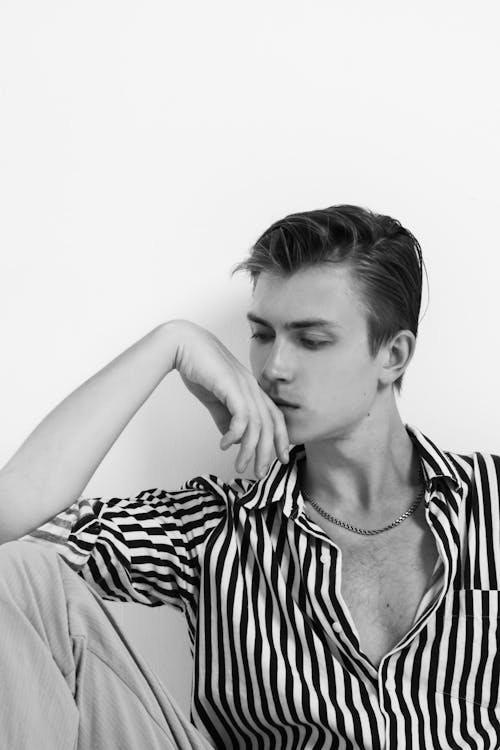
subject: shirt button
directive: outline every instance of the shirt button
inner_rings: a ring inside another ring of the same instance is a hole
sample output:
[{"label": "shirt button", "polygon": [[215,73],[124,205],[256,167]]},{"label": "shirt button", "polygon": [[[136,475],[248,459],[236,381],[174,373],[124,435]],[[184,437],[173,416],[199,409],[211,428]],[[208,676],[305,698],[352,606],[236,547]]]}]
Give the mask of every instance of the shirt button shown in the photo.
[{"label": "shirt button", "polygon": [[326,550],[325,550],[321,553],[320,557],[320,561],[323,563],[325,563],[329,562],[330,558],[330,552]]},{"label": "shirt button", "polygon": [[339,622],[334,622],[332,626],[332,628],[336,633],[340,633],[342,631],[342,627]]}]

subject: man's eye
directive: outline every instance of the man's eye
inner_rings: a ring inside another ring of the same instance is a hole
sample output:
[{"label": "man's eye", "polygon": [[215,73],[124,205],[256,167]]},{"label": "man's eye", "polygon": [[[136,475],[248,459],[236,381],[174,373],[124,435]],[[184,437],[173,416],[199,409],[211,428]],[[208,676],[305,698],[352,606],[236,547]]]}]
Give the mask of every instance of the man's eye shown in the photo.
[{"label": "man's eye", "polygon": [[308,348],[316,349],[327,343],[326,341],[320,341],[316,340],[306,339],[302,338],[304,339],[301,339],[302,343]]},{"label": "man's eye", "polygon": [[[321,341],[306,338],[301,338],[300,341],[306,348],[317,349],[326,344],[329,343],[323,340]],[[251,335],[251,338],[263,341],[269,340],[273,336],[260,332],[256,332]]]}]

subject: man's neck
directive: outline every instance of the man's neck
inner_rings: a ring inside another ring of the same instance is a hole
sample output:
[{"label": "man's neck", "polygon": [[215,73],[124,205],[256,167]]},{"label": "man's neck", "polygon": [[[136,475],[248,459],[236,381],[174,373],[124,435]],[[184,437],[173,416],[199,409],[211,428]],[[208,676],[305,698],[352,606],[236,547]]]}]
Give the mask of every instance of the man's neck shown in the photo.
[{"label": "man's neck", "polygon": [[396,516],[407,509],[409,497],[415,497],[421,486],[417,451],[396,409],[390,420],[362,424],[348,434],[320,441],[305,444],[305,459],[299,463],[300,484],[327,512],[353,523],[359,522],[361,526]]}]

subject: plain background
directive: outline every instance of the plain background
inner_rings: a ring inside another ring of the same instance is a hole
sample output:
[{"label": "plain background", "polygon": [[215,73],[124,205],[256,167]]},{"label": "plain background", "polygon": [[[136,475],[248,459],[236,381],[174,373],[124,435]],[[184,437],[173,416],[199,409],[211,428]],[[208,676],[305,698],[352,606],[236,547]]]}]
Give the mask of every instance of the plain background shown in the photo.
[{"label": "plain background", "polygon": [[[253,0],[249,2],[57,1],[2,0],[0,11],[0,320],[1,324],[0,465],[4,464],[39,421],[76,387],[160,322],[183,316],[211,329],[246,365],[249,329],[244,317],[252,293],[246,276],[229,273],[268,224],[289,213],[341,203],[355,203],[398,218],[421,242],[430,284],[430,297],[425,278],[418,346],[399,403],[402,420],[415,425],[448,451],[500,453],[498,193],[500,113],[498,88],[500,11],[497,1],[335,2]],[[219,433],[209,415],[173,372],[163,381],[111,449],[83,494],[90,496],[131,495],[145,488],[177,489],[185,479],[207,471],[233,477],[237,448],[223,454],[218,447]],[[109,607],[187,712],[192,674],[183,615],[172,609],[113,603]]]}]

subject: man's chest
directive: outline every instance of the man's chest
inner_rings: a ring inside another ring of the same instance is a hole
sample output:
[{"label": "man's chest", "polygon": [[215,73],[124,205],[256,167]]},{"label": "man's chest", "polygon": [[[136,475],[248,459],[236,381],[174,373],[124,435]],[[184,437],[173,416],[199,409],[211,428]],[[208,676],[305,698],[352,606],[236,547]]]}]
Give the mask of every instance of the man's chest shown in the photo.
[{"label": "man's chest", "polygon": [[419,605],[427,589],[436,560],[437,553],[423,556],[422,550],[407,549],[403,555],[397,548],[391,560],[377,558],[369,555],[361,558],[348,554],[343,554],[341,593],[358,631],[362,650],[366,653],[377,668],[383,656],[401,640],[410,630]]},{"label": "man's chest", "polygon": [[[396,528],[376,537],[361,537],[352,539],[346,535],[353,532],[340,533],[328,527],[328,521],[321,519],[321,527],[339,548],[341,553],[338,558],[336,574],[340,583],[339,590],[359,635],[361,650],[367,655],[374,666],[378,667],[382,657],[398,643],[411,628],[418,607],[429,585],[438,555],[435,540],[429,527],[416,521],[398,534]],[[314,521],[320,526],[315,516]]]}]

